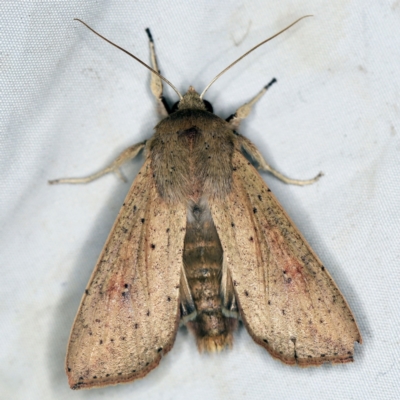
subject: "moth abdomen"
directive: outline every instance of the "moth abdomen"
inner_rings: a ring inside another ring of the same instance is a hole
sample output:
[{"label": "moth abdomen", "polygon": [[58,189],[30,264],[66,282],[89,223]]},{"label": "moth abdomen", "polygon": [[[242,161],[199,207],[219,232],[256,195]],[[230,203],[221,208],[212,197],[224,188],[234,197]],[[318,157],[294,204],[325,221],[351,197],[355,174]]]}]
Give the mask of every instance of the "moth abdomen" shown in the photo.
[{"label": "moth abdomen", "polygon": [[236,325],[235,319],[224,317],[221,294],[221,282],[223,253],[221,244],[209,210],[208,204],[205,198],[201,198],[198,203],[192,202],[188,205],[187,222],[183,257],[185,277],[196,309],[196,317],[187,323],[188,328],[195,334],[199,351],[218,351],[232,344],[232,332]]}]

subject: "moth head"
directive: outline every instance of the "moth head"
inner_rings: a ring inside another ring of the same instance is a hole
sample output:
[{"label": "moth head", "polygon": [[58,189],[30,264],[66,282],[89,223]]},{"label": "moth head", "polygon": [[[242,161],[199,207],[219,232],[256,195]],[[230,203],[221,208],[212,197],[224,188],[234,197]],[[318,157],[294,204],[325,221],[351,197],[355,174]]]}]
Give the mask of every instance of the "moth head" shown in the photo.
[{"label": "moth head", "polygon": [[206,100],[202,99],[196,91],[193,86],[190,86],[188,90],[179,101],[174,104],[170,112],[174,112],[178,110],[190,109],[194,109],[207,111],[212,113],[213,109],[212,105]]}]

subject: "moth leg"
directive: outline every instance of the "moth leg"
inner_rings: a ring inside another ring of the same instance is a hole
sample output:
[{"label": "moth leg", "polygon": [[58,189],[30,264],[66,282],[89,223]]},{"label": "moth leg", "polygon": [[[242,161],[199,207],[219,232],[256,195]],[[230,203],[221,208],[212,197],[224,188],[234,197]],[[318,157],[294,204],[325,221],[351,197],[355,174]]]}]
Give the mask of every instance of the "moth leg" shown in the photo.
[{"label": "moth leg", "polygon": [[190,321],[195,319],[197,315],[197,311],[194,303],[190,289],[184,269],[183,267],[181,272],[180,289],[180,293],[181,315],[181,323],[185,324]]},{"label": "moth leg", "polygon": [[[169,115],[169,108],[163,96],[163,86],[161,78],[153,73],[151,73],[151,77],[150,86],[151,90],[157,101],[157,110],[160,116],[164,118]],[[154,42],[149,28],[145,29],[149,39],[151,63],[154,70],[160,72],[158,67],[155,50]]]},{"label": "moth leg", "polygon": [[314,178],[306,180],[302,180],[292,179],[285,176],[270,166],[265,160],[259,151],[253,143],[248,139],[241,135],[238,135],[239,142],[243,150],[256,161],[258,165],[257,168],[261,170],[269,172],[284,183],[302,186],[311,184],[317,181],[324,174],[321,172],[317,174]]},{"label": "moth leg", "polygon": [[72,184],[76,184],[87,183],[99,178],[104,175],[110,172],[116,172],[121,179],[125,181],[127,180],[123,176],[119,170],[120,166],[127,161],[136,157],[140,151],[145,147],[146,141],[131,146],[123,151],[110,165],[94,174],[85,177],[79,178],[64,178],[47,181],[51,184],[67,183]]},{"label": "moth leg", "polygon": [[224,255],[223,259],[222,270],[221,286],[222,308],[222,312],[225,317],[232,318],[239,318],[238,310],[232,279],[227,265],[226,258]]},{"label": "moth leg", "polygon": [[228,121],[232,130],[237,130],[240,124],[240,122],[248,116],[256,102],[258,102],[261,98],[273,84],[277,82],[276,78],[273,78],[254,98],[237,109],[237,110],[234,114],[227,118],[227,123]]}]

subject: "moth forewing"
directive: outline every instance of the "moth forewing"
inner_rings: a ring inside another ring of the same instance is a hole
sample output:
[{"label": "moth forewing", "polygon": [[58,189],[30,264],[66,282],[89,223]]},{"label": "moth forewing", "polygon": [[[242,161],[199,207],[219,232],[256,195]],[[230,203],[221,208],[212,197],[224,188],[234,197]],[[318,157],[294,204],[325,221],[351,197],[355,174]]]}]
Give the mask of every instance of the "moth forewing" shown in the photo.
[{"label": "moth forewing", "polygon": [[[241,120],[249,114],[253,106],[276,80],[274,79],[226,121],[213,114],[211,106],[202,96],[217,78],[237,61],[216,76],[200,95],[191,87],[183,97],[172,84],[159,74],[152,37],[148,29],[152,68],[124,50],[154,73],[151,85],[162,118],[150,140],[130,147],[106,168],[88,177],[60,179],[49,183],[86,183],[117,169],[126,161],[133,158],[145,147],[145,161],[128,194],[104,247],[85,292],[72,329],[67,351],[66,368],[70,386],[74,389],[95,387],[127,382],[142,377],[158,365],[162,355],[170,350],[175,340],[179,319],[194,333],[200,351],[219,351],[232,345],[232,335],[240,316],[251,336],[275,357],[288,364],[319,365],[326,361],[341,363],[352,361],[355,340],[361,343],[361,336],[349,307],[332,279],[244,154],[249,156],[264,170],[286,183],[303,185],[315,182],[321,175],[309,180],[301,181],[286,177],[268,165],[255,146],[237,132]],[[177,93],[180,99],[176,106],[169,110],[162,95],[162,81],[168,83]],[[244,54],[239,60],[269,39]]]},{"label": "moth forewing", "polygon": [[179,283],[182,266],[182,256],[186,219],[186,206],[177,203],[174,207],[167,207],[158,194],[152,174],[149,160],[147,160],[138,175],[127,196],[98,261],[84,296],[72,329],[66,359],[66,367],[70,385],[73,389],[94,387],[131,381],[145,375],[158,365],[162,355],[170,350],[174,341],[179,320]]},{"label": "moth forewing", "polygon": [[351,311],[339,290],[325,268],[284,211],[249,161],[237,150],[233,156],[233,190],[223,202],[210,202],[213,217],[225,254],[241,316],[247,329],[255,341],[264,347],[275,357],[288,364],[298,364],[302,366],[319,365],[325,362],[344,363],[352,361],[355,341],[361,343],[362,339]]}]

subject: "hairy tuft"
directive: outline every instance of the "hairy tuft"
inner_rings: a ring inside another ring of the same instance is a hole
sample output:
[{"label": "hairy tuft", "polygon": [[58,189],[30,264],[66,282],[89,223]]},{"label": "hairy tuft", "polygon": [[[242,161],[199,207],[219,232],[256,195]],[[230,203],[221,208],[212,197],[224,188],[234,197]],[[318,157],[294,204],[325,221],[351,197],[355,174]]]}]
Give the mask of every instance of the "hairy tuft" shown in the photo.
[{"label": "hairy tuft", "polygon": [[214,352],[220,352],[227,347],[232,349],[233,342],[233,338],[231,333],[215,336],[206,336],[197,338],[197,343],[198,349],[200,353],[205,352],[213,353]]}]

